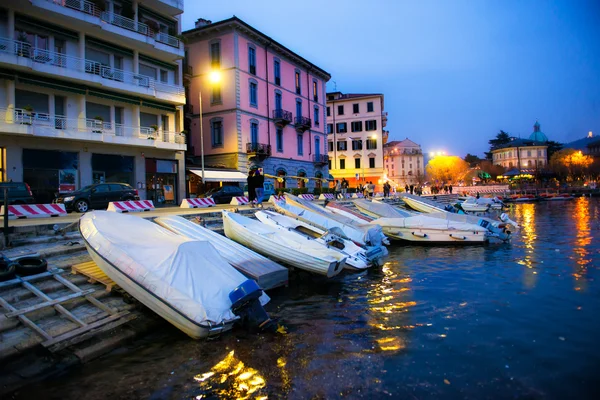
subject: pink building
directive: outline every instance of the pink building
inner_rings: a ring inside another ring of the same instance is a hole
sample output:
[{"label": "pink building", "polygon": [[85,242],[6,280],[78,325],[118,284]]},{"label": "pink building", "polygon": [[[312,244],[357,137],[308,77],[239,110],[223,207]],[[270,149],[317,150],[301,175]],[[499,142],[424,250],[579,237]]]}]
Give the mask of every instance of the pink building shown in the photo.
[{"label": "pink building", "polygon": [[325,84],[331,78],[328,73],[236,17],[214,23],[200,18],[196,23],[196,28],[185,32],[188,82],[188,115],[191,119],[189,153],[199,160],[201,154],[199,92],[202,99],[202,116],[205,162],[206,167],[232,168],[245,174],[254,167],[263,168],[265,175],[288,177],[274,182],[276,187],[320,187],[321,180],[312,178],[328,178],[328,166],[325,106]]}]

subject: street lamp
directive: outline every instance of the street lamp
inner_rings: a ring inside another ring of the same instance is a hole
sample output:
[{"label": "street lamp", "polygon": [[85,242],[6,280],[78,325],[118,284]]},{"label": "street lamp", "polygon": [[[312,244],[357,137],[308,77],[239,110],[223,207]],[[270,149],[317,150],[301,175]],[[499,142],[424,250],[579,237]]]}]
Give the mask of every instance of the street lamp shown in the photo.
[{"label": "street lamp", "polygon": [[[200,128],[201,150],[201,174],[203,191],[205,191],[205,170],[204,151],[203,128],[203,123],[202,100],[202,92],[200,87],[199,94],[199,114]],[[214,70],[209,73],[209,80],[212,85],[215,85],[219,83],[221,79],[221,75],[220,71]]]}]

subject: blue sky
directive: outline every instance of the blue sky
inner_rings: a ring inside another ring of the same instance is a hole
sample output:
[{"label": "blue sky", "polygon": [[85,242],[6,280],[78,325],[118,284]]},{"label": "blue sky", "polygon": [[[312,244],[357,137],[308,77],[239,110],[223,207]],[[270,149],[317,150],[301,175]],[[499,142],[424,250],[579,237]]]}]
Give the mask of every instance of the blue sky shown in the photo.
[{"label": "blue sky", "polygon": [[385,96],[385,109],[389,114],[388,127],[391,140],[409,138],[420,144],[424,151],[441,150],[462,156],[469,152],[481,156],[488,147],[487,143],[501,128],[515,136],[528,137],[537,118],[543,130],[551,140],[566,142],[581,138],[591,131],[600,137],[600,0],[547,1],[539,0],[413,0],[306,0],[299,2],[261,0],[253,2],[238,0],[209,2],[186,0],[183,21],[183,30],[192,29],[198,17],[218,21],[235,15],[332,74],[327,91],[358,92],[382,92]]}]

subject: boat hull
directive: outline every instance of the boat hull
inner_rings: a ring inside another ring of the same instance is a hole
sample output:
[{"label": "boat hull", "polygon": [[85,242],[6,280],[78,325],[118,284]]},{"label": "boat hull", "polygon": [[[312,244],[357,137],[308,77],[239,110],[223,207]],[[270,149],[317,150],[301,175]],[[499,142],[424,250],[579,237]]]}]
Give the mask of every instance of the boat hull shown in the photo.
[{"label": "boat hull", "polygon": [[413,243],[424,244],[483,244],[487,239],[485,233],[481,232],[454,230],[438,230],[401,228],[390,226],[380,225],[387,236],[395,240],[399,240]]}]

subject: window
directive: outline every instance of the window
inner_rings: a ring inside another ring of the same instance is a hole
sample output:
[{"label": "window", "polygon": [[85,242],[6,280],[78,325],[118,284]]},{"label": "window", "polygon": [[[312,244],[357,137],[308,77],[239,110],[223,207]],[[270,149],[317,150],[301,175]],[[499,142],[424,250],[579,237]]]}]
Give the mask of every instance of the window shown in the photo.
[{"label": "window", "polygon": [[338,105],[338,115],[344,115],[344,106],[342,105]]},{"label": "window", "polygon": [[327,132],[328,134],[332,134],[333,132],[333,124],[329,123],[331,124],[327,124]]},{"label": "window", "polygon": [[319,108],[316,106],[315,105],[314,112],[314,120],[315,126],[319,126],[320,125],[319,120]]},{"label": "window", "polygon": [[253,144],[257,144],[258,142],[258,122],[251,122],[251,141]]},{"label": "window", "polygon": [[210,44],[210,51],[211,67],[214,68],[220,68],[220,61],[221,57],[220,50],[220,42],[215,42]]},{"label": "window", "polygon": [[223,147],[223,128],[222,123],[223,125],[222,119],[218,118],[219,119],[215,118],[210,121],[211,127],[211,140],[213,148],[218,147]]},{"label": "window", "polygon": [[249,72],[254,75],[256,75],[256,50],[253,46],[249,46],[248,50],[248,54]]},{"label": "window", "polygon": [[168,71],[160,69],[160,81],[163,83],[168,83]]},{"label": "window", "polygon": [[341,169],[345,169],[345,159],[341,159],[339,160],[340,168]]},{"label": "window", "polygon": [[281,128],[277,128],[276,131],[276,148],[277,152],[283,152],[283,129]]},{"label": "window", "polygon": [[375,168],[375,159],[374,157],[370,157],[369,160],[369,168]]},{"label": "window", "polygon": [[343,122],[344,123],[337,123],[336,126],[337,133],[346,133],[347,131],[347,123]]},{"label": "window", "polygon": [[527,150],[527,157],[531,157],[531,150]]},{"label": "window", "polygon": [[353,141],[352,139],[352,150],[361,150],[363,149],[362,140],[358,139],[354,139]]},{"label": "window", "polygon": [[537,150],[537,156],[540,157],[541,157],[541,150]]},{"label": "window", "polygon": [[326,108],[326,114],[329,118],[330,115],[331,117],[330,108],[328,105]]},{"label": "window", "polygon": [[257,90],[258,84],[257,86],[257,81],[253,80],[250,80],[249,85],[249,96],[250,106],[257,107]]},{"label": "window", "polygon": [[329,152],[333,152],[334,148],[333,147],[333,141],[328,141],[328,148]]},{"label": "window", "polygon": [[365,121],[365,130],[368,131],[372,131],[377,130],[377,121],[375,120],[369,120]]},{"label": "window", "polygon": [[321,152],[320,143],[320,139],[317,135],[317,137],[315,137],[314,142],[315,155],[320,156]]},{"label": "window", "polygon": [[302,134],[298,134],[297,137],[297,151],[298,155],[303,155],[303,136]]},{"label": "window", "polygon": [[297,99],[296,102],[296,115],[299,119],[302,115],[302,101],[299,99]]},{"label": "window", "polygon": [[347,150],[347,143],[344,139],[343,141],[338,141],[337,144],[337,150],[339,151],[343,151]]},{"label": "window", "polygon": [[334,96],[333,95],[329,95],[328,98],[328,100],[334,100]]},{"label": "window", "polygon": [[377,139],[373,139],[371,138],[366,140],[367,147],[366,145],[367,150],[372,150],[377,149]]},{"label": "window", "polygon": [[362,132],[362,121],[355,121],[351,122],[351,131],[354,132]]},{"label": "window", "polygon": [[359,112],[359,104],[357,103],[355,104],[353,104],[353,112],[354,114],[358,114]]},{"label": "window", "polygon": [[211,105],[216,104],[220,104],[222,103],[221,92],[221,88],[219,84],[216,84],[212,86],[211,95]]},{"label": "window", "polygon": [[318,96],[317,81],[315,80],[313,80],[313,100],[316,102],[318,102]]},{"label": "window", "polygon": [[328,169],[331,170],[332,168],[332,161],[330,158],[328,161]]},{"label": "window", "polygon": [[277,85],[281,85],[281,69],[280,62],[278,59],[274,59],[274,74],[275,84]]},{"label": "window", "polygon": [[[282,94],[280,91],[276,90],[275,95],[275,106],[276,110],[281,110],[282,108]],[[283,114],[280,115],[283,116]]]},{"label": "window", "polygon": [[355,160],[355,169],[360,169],[361,167],[361,160],[362,159],[358,158],[353,159]]},{"label": "window", "polygon": [[300,77],[300,73],[301,72],[297,71],[295,73],[295,82],[296,94],[301,94],[301,86]]},{"label": "window", "polygon": [[374,106],[373,102],[368,102],[367,105],[367,112],[373,112],[374,110]]}]

